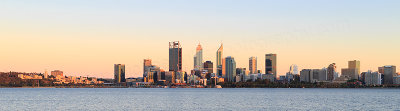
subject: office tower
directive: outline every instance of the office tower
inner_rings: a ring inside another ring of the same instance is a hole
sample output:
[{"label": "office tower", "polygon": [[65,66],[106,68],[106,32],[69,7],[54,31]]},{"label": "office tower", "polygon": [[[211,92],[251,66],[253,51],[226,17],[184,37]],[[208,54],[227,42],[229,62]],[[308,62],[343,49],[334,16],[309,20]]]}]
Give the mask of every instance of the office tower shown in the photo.
[{"label": "office tower", "polygon": [[311,83],[313,79],[313,70],[311,69],[302,69],[304,70],[300,71],[300,81],[302,82],[306,82]]},{"label": "office tower", "polygon": [[257,57],[250,57],[249,60],[249,68],[250,74],[256,74],[257,72]]},{"label": "office tower", "polygon": [[179,42],[180,41],[173,41],[175,42],[170,42],[169,45],[169,71],[173,71],[177,72],[178,71],[182,71],[182,48]]},{"label": "office tower", "polygon": [[336,69],[336,65],[337,64],[333,63],[329,65],[327,69],[328,74],[327,75],[327,80],[329,81],[333,81],[335,79]]},{"label": "office tower", "polygon": [[213,73],[213,62],[209,61],[204,62],[204,66],[203,64],[204,70],[207,70],[208,73]]},{"label": "office tower", "polygon": [[266,54],[265,59],[265,73],[268,74],[273,74],[276,79],[277,71],[277,55],[275,54]]},{"label": "office tower", "polygon": [[343,76],[347,78],[349,78],[349,80],[353,80],[354,79],[358,80],[358,78],[357,69],[354,69],[344,68],[341,70],[342,74],[341,76]]},{"label": "office tower", "polygon": [[118,83],[125,82],[125,65],[123,64],[114,64],[114,83]]},{"label": "office tower", "polygon": [[236,76],[236,63],[233,57],[229,56],[226,58],[225,59],[226,62],[225,69],[226,67],[225,72],[225,78],[228,82],[232,82],[236,81],[234,79]]},{"label": "office tower", "polygon": [[342,71],[342,76],[349,78],[350,80],[354,79],[358,80],[359,79],[360,69],[360,61],[354,60],[352,61],[348,61],[348,68],[343,68]]},{"label": "office tower", "polygon": [[152,60],[150,59],[144,59],[143,70],[143,77],[147,77],[147,73],[149,69],[152,65]]},{"label": "office tower", "polygon": [[369,70],[368,72],[364,72],[364,81],[366,85],[381,85],[381,73],[377,72],[373,72]]},{"label": "office tower", "polygon": [[360,73],[360,61],[356,60],[352,60],[354,61],[348,61],[348,68],[351,69],[356,69],[357,71],[357,75],[361,74]]},{"label": "office tower", "polygon": [[313,78],[315,81],[322,82],[327,80],[327,69],[325,68],[321,69],[313,69]]},{"label": "office tower", "polygon": [[197,70],[202,70],[203,66],[203,56],[202,58],[203,54],[203,50],[200,44],[199,43],[196,49],[196,53],[194,57],[194,69]]},{"label": "office tower", "polygon": [[57,70],[53,70],[55,71],[51,71],[51,75],[55,77],[59,76],[63,76],[63,71]]},{"label": "office tower", "polygon": [[223,60],[223,44],[221,44],[221,45],[217,51],[216,54],[216,70],[217,68],[216,73],[218,76],[222,76],[223,62],[222,58]]},{"label": "office tower", "polygon": [[394,77],[397,76],[396,71],[396,66],[384,66],[384,84],[392,84],[394,83],[393,80]]}]

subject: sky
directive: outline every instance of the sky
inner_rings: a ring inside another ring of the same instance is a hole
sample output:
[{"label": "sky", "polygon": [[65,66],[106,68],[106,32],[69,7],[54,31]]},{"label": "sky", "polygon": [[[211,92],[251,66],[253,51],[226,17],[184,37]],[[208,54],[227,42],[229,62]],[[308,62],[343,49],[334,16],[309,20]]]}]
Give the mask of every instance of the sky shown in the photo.
[{"label": "sky", "polygon": [[238,67],[248,68],[248,58],[255,55],[258,59],[258,68],[264,72],[265,54],[276,53],[278,60],[278,75],[282,75],[289,71],[290,65],[297,64],[300,69],[313,69],[327,67],[332,63],[336,63],[339,70],[347,67],[347,61],[354,60],[361,60],[361,71],[371,70],[375,72],[379,66],[392,65],[400,66],[399,50],[400,32],[400,0],[276,0],[55,0],[0,0],[0,71],[35,72],[62,70],[65,75],[78,76],[91,76],[113,78],[113,64],[126,64],[126,77],[140,77],[143,72],[143,59],[152,59],[153,64],[159,66],[164,70],[168,70],[168,42],[173,41],[180,41],[183,48],[183,70],[188,72],[192,69],[196,46],[200,43],[203,48],[203,61],[210,60],[215,64],[216,58],[216,52],[222,42],[224,46],[223,56],[231,56],[235,58]]}]

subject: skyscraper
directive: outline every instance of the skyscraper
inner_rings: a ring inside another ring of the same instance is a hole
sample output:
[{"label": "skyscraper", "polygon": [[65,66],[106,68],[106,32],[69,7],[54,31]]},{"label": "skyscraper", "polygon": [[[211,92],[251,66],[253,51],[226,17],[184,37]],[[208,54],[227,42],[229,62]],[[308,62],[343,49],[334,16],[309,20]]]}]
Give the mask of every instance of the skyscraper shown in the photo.
[{"label": "skyscraper", "polygon": [[359,79],[360,71],[360,61],[354,60],[352,61],[348,61],[348,68],[343,68],[342,71],[342,76],[344,76],[350,79],[357,79],[357,80]]},{"label": "skyscraper", "polygon": [[143,70],[143,77],[147,77],[147,73],[149,72],[149,68],[152,66],[152,60],[150,59],[144,59]]},{"label": "skyscraper", "polygon": [[276,79],[277,71],[277,55],[275,54],[266,54],[265,59],[265,70],[266,74],[273,74]]},{"label": "skyscraper", "polygon": [[360,61],[356,60],[352,60],[354,61],[348,61],[348,68],[351,69],[356,69],[357,73],[358,76],[360,73]]},{"label": "skyscraper", "polygon": [[327,80],[329,81],[333,81],[335,78],[336,69],[336,65],[337,64],[333,63],[329,65],[327,69]]},{"label": "skyscraper", "polygon": [[175,41],[173,42],[169,42],[169,71],[182,71],[182,48],[179,42],[180,41]]},{"label": "skyscraper", "polygon": [[213,73],[213,63],[211,61],[207,61],[203,63],[205,64],[203,66],[205,71],[206,69],[208,72],[209,73]]},{"label": "skyscraper", "polygon": [[396,71],[396,66],[384,66],[384,84],[392,84],[394,83],[393,80],[394,77],[397,76]]},{"label": "skyscraper", "polygon": [[257,72],[257,57],[250,57],[249,60],[249,68],[250,74],[256,74]]},{"label": "skyscraper", "polygon": [[223,61],[222,58],[223,60],[223,44],[221,44],[220,48],[217,50],[216,55],[216,69],[217,67],[216,73],[218,76],[222,76]]},{"label": "skyscraper", "polygon": [[202,59],[203,53],[202,54],[203,50],[200,44],[199,43],[196,49],[196,53],[194,57],[194,69],[197,70],[202,70],[203,66],[203,57]]},{"label": "skyscraper", "polygon": [[114,83],[117,83],[126,82],[125,79],[125,65],[123,64],[114,64]]},{"label": "skyscraper", "polygon": [[226,67],[225,72],[226,70],[225,75],[226,75],[225,79],[229,82],[233,82],[235,81],[234,79],[236,76],[236,63],[233,57],[229,56],[225,58],[226,62],[225,62],[226,64],[225,69]]}]

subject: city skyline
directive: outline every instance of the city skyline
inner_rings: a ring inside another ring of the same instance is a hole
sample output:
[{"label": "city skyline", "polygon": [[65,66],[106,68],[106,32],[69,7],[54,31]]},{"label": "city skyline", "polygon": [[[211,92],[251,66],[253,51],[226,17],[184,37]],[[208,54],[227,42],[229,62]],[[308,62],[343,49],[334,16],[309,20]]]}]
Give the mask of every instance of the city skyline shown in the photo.
[{"label": "city skyline", "polygon": [[[215,52],[223,42],[224,46],[223,56],[228,55],[234,57],[238,67],[248,69],[248,58],[253,56],[258,58],[257,69],[264,71],[265,67],[265,54],[273,53],[278,55],[277,73],[282,76],[287,72],[292,64],[297,64],[299,69],[319,69],[335,62],[339,72],[346,67],[349,60],[361,60],[361,73],[369,70],[377,71],[380,66],[391,65],[400,66],[398,44],[400,34],[398,32],[400,15],[396,14],[390,10],[399,10],[398,1],[384,2],[366,0],[362,3],[350,1],[294,1],[290,3],[278,1],[231,1],[228,6],[225,1],[170,2],[152,3],[145,1],[125,1],[108,3],[105,0],[93,5],[90,1],[77,1],[73,3],[68,3],[61,1],[54,2],[26,1],[3,1],[0,5],[0,14],[4,15],[0,23],[1,50],[0,61],[0,72],[14,71],[23,72],[43,72],[47,70],[62,70],[64,74],[73,76],[86,75],[100,77],[113,78],[113,64],[126,64],[126,77],[139,77],[143,75],[143,59],[152,59],[152,63],[168,71],[168,53],[166,45],[168,41],[180,41],[183,48],[183,70],[189,73],[193,66],[193,56],[198,43],[201,43],[203,50],[203,61],[210,61],[216,64]],[[75,9],[69,9],[72,5]],[[337,9],[338,4],[341,8]]]}]

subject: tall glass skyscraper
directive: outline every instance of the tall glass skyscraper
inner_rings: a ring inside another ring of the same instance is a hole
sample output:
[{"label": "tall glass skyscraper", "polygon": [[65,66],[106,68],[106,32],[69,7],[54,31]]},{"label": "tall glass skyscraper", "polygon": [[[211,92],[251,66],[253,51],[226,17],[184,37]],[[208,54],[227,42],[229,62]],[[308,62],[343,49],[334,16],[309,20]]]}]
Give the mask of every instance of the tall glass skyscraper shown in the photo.
[{"label": "tall glass skyscraper", "polygon": [[223,61],[223,57],[222,59],[223,53],[223,44],[221,44],[220,48],[217,50],[216,55],[216,69],[217,69],[216,73],[218,76],[222,76]]},{"label": "tall glass skyscraper", "polygon": [[233,82],[235,81],[236,73],[236,63],[233,57],[229,56],[225,58],[226,64],[225,69],[226,67],[225,72],[226,70],[225,75],[226,75],[225,79],[229,82]]},{"label": "tall glass skyscraper", "polygon": [[273,74],[276,79],[277,71],[277,55],[275,54],[266,54],[265,59],[265,70],[266,74]]},{"label": "tall glass skyscraper", "polygon": [[179,42],[180,41],[173,41],[175,42],[170,42],[169,45],[169,71],[173,71],[177,72],[178,71],[182,71],[182,48]]},{"label": "tall glass skyscraper", "polygon": [[202,51],[203,52],[201,45],[199,44],[196,49],[196,53],[194,57],[194,69],[197,70],[202,70],[203,66],[203,57],[202,57],[203,55]]},{"label": "tall glass skyscraper", "polygon": [[250,74],[256,74],[257,72],[257,57],[250,57],[249,60],[249,68]]},{"label": "tall glass skyscraper", "polygon": [[123,64],[114,64],[114,83],[117,83],[126,82],[125,77],[125,65]]}]

